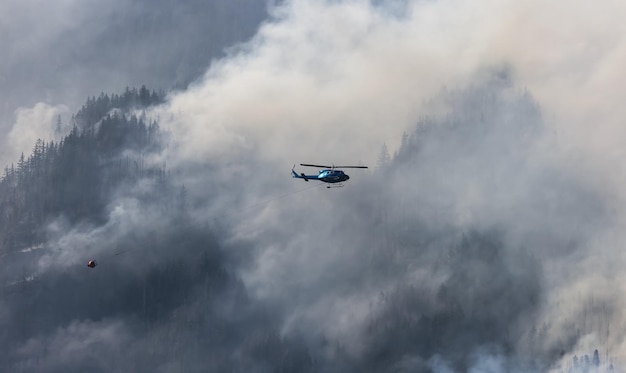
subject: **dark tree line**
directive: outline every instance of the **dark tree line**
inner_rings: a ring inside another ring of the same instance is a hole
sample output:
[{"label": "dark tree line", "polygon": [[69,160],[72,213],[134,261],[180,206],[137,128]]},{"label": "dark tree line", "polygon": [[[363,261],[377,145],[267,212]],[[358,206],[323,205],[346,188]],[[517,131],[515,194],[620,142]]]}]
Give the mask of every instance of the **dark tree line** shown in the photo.
[{"label": "dark tree line", "polygon": [[[16,165],[6,166],[0,182],[0,251],[6,252],[40,243],[44,240],[44,229],[46,221],[62,215],[73,223],[84,220],[98,222],[104,219],[106,204],[112,192],[123,183],[146,177],[153,178],[164,185],[166,181],[165,167],[145,165],[145,155],[159,150],[160,133],[158,124],[154,121],[148,123],[144,116],[138,117],[134,112],[162,102],[165,94],[147,90],[143,85],[139,90],[127,88],[123,94],[102,94],[97,98],[91,97],[72,119],[73,129],[58,142],[37,140],[29,157],[21,155]],[[124,150],[132,151],[122,156]]]},{"label": "dark tree line", "polygon": [[140,89],[132,88],[128,88],[121,94],[110,94],[101,93],[99,97],[92,96],[88,98],[86,102],[78,112],[73,117],[73,121],[80,127],[85,128],[89,128],[93,126],[112,110],[116,109],[126,113],[133,109],[138,109],[145,108],[162,103],[165,97],[165,93],[161,91],[159,92],[148,90],[144,85]]},{"label": "dark tree line", "polygon": [[580,373],[597,372],[604,371],[611,372],[615,370],[613,364],[611,363],[602,362],[600,356],[599,351],[595,349],[592,357],[586,354],[579,357],[576,355],[572,358],[572,362],[571,366],[568,371],[572,373]]}]

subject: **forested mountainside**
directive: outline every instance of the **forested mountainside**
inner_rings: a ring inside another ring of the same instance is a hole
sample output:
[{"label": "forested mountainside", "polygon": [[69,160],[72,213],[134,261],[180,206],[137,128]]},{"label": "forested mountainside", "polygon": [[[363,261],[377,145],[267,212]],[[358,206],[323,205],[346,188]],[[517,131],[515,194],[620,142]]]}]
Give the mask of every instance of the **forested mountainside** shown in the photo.
[{"label": "forested mountainside", "polygon": [[[37,141],[32,153],[6,169],[0,185],[2,208],[2,251],[0,337],[0,364],[11,371],[72,372],[93,371],[244,372],[484,372],[586,372],[613,368],[608,340],[597,340],[593,350],[577,347],[586,335],[605,335],[615,307],[599,294],[574,302],[562,293],[564,275],[545,270],[584,249],[589,230],[598,229],[606,220],[606,209],[596,192],[549,163],[536,159],[545,128],[540,108],[528,92],[513,87],[508,79],[496,79],[462,89],[444,90],[428,104],[424,116],[404,138],[401,147],[373,174],[349,185],[349,193],[300,194],[297,203],[280,203],[275,216],[265,215],[252,238],[238,236],[238,227],[209,223],[217,218],[209,206],[218,198],[244,198],[251,180],[240,189],[202,190],[204,202],[187,203],[183,179],[174,181],[165,165],[152,163],[164,146],[160,126],[143,111],[164,101],[163,94],[142,89],[90,98],[71,120],[72,130],[58,142]],[[255,255],[266,255],[267,246],[275,250],[262,269],[252,265]],[[258,286],[266,282],[268,297],[259,297]],[[100,263],[94,270],[84,266],[93,257]],[[261,215],[269,203],[254,202]],[[250,210],[234,219],[246,221]],[[220,171],[192,169],[194,174]],[[324,214],[302,214],[318,209]]]},{"label": "forested mountainside", "polygon": [[165,165],[146,165],[146,157],[160,149],[160,136],[158,124],[141,116],[141,111],[164,100],[164,94],[149,90],[143,86],[139,89],[128,89],[121,95],[102,94],[98,97],[91,97],[71,119],[72,130],[58,142],[38,140],[28,156],[22,155],[15,165],[5,167],[3,176],[0,182],[0,242],[0,252],[5,253],[42,243],[45,239],[45,224],[63,215],[72,225],[82,221],[98,223],[103,221],[106,204],[112,194],[122,183],[135,181],[140,178],[151,178],[164,188],[167,183]]},{"label": "forested mountainside", "polygon": [[[149,158],[160,151],[162,134],[157,123],[144,118],[144,110],[163,101],[165,95],[142,88],[88,98],[86,104],[71,118],[72,130],[58,142],[38,140],[31,155],[21,157],[17,164],[7,167],[0,183],[2,218],[2,270],[0,294],[3,304],[2,326],[0,364],[11,371],[73,372],[86,371],[155,371],[178,360],[175,371],[207,371],[227,371],[237,367],[254,367],[260,363],[288,371],[308,371],[313,362],[304,345],[279,336],[275,318],[267,307],[249,300],[242,283],[227,267],[228,259],[219,248],[219,241],[204,222],[194,222],[185,213],[185,189],[172,180],[165,165],[149,165]],[[128,198],[137,204],[138,222],[116,222],[116,210],[124,207],[107,205]],[[73,252],[75,256],[51,270],[41,269],[51,252]],[[82,334],[77,351],[66,350],[67,344],[56,339],[60,332],[71,340]],[[96,249],[100,265],[91,273],[83,261]],[[76,248],[58,234],[72,236],[84,245]],[[101,334],[101,327],[110,330],[109,336]],[[239,349],[242,356],[236,359],[232,354]]]}]

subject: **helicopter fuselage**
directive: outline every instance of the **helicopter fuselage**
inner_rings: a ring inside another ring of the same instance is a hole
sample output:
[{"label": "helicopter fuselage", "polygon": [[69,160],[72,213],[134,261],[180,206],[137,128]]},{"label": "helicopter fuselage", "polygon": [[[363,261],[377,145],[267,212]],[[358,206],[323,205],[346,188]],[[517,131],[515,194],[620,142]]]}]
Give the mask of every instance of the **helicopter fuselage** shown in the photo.
[{"label": "helicopter fuselage", "polygon": [[326,169],[319,171],[317,178],[319,180],[328,183],[336,183],[343,182],[349,180],[349,176],[340,170],[336,170]]},{"label": "helicopter fuselage", "polygon": [[331,166],[308,164],[302,164],[301,162],[300,166],[324,168],[316,175],[305,175],[304,173],[298,174],[292,167],[292,176],[295,178],[303,179],[306,181],[312,180],[316,180],[332,184],[341,183],[350,179],[350,177],[343,171],[337,168],[357,168],[364,169],[368,166]]},{"label": "helicopter fuselage", "polygon": [[299,175],[294,171],[292,169],[293,177],[296,178],[300,178],[306,181],[311,180],[316,180],[321,181],[327,183],[338,183],[343,182],[349,180],[350,177],[341,170],[325,169],[320,171],[319,171],[318,175],[306,175],[303,173]]}]

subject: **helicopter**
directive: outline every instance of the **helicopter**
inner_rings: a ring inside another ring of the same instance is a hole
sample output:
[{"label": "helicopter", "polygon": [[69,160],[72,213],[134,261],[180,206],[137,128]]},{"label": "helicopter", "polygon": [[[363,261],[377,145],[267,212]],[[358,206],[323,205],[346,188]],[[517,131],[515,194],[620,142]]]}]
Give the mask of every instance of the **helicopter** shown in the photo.
[{"label": "helicopter", "polygon": [[332,186],[328,184],[327,188],[336,187],[340,187],[344,185],[338,183],[341,183],[350,179],[349,175],[348,175],[338,168],[352,168],[367,169],[367,166],[337,166],[333,165],[331,166],[325,165],[305,164],[301,163],[300,166],[311,167],[324,168],[319,171],[318,175],[305,175],[303,172],[299,175],[294,171],[295,165],[292,169],[292,177],[295,178],[303,179],[308,182],[310,180],[316,180],[331,184],[338,184]]}]

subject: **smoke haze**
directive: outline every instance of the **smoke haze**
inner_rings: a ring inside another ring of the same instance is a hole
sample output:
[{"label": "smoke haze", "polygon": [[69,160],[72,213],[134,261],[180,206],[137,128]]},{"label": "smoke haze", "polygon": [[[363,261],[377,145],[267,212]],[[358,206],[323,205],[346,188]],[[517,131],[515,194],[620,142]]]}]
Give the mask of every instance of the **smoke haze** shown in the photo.
[{"label": "smoke haze", "polygon": [[[108,200],[103,224],[73,224],[61,217],[48,224],[45,246],[5,257],[0,321],[5,327],[1,360],[16,371],[314,371],[555,372],[575,369],[573,357],[600,351],[602,368],[623,363],[623,252],[624,193],[622,80],[626,42],[622,17],[626,6],[611,1],[557,3],[501,1],[292,1],[270,6],[267,21],[243,22],[257,33],[213,62],[189,48],[183,78],[170,66],[186,56],[174,42],[158,52],[170,65],[158,68],[149,63],[158,44],[149,34],[132,48],[138,65],[112,62],[106,74],[76,92],[98,92],[147,80],[164,86],[183,85],[145,115],[158,120],[166,138],[162,153],[151,155],[149,162],[168,165],[178,186],[185,186],[185,212],[146,201],[145,195],[159,195],[158,187],[145,181],[124,186]],[[12,157],[32,147],[32,131],[46,137],[45,119],[68,114],[71,97],[44,99],[22,90],[28,102],[3,89],[2,94],[21,102],[5,141]],[[300,162],[369,165],[371,170],[351,170],[346,187],[330,190],[289,178],[290,167]],[[3,27],[30,35],[2,69],[11,72],[44,39],[77,27],[64,16],[54,17],[31,33],[5,19]],[[78,20],[93,18],[96,11],[68,1],[58,7],[78,11]],[[58,68],[70,77],[95,66],[89,60]],[[110,22],[121,8],[131,18],[133,6],[121,2],[102,16]],[[183,37],[201,28],[192,16],[188,30],[166,35]],[[83,265],[90,257],[103,258],[97,268],[89,272]],[[249,37],[246,33],[223,38],[231,44]],[[383,143],[391,150],[391,160],[380,156]],[[26,85],[42,80],[21,76]],[[26,10],[14,3],[14,15]],[[164,1],[153,10],[168,9]]]}]

